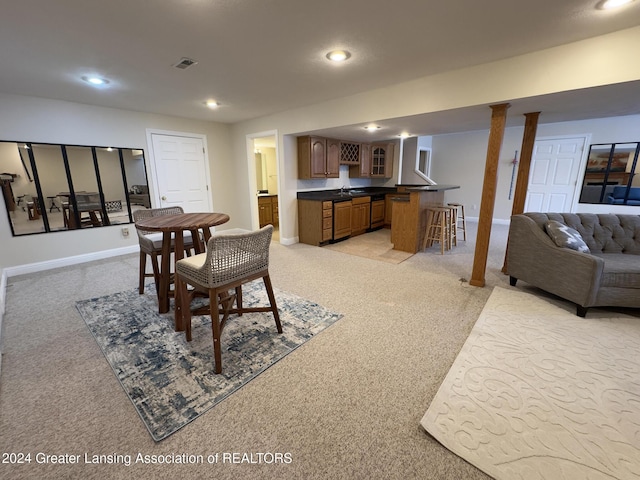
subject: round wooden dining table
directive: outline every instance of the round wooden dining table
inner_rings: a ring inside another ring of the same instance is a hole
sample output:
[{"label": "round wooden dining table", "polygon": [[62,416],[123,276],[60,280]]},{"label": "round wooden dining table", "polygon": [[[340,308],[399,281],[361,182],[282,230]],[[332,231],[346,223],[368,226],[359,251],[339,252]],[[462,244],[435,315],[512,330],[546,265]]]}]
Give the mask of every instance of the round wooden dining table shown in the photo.
[{"label": "round wooden dining table", "polygon": [[[206,244],[211,236],[210,227],[223,224],[229,221],[229,215],[221,213],[181,213],[183,214],[162,215],[142,219],[135,223],[136,228],[148,232],[163,232],[160,272],[160,284],[158,290],[159,313],[165,313],[169,311],[170,305],[170,290],[172,271],[175,271],[175,263],[184,257],[184,242],[183,231],[190,231],[196,253],[204,253]],[[174,295],[175,311],[175,331],[183,331],[181,308],[178,295]],[[172,238],[174,243],[173,268],[171,264]],[[174,287],[174,292],[179,292],[177,283]]]}]

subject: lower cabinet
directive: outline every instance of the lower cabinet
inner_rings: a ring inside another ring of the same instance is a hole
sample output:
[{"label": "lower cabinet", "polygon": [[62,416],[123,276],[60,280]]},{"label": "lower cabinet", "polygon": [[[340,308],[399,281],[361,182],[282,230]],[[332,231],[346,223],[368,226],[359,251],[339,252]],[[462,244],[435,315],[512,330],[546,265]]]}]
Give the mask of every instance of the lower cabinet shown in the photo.
[{"label": "lower cabinet", "polygon": [[348,200],[324,201],[298,199],[298,236],[301,243],[318,246],[328,243],[367,232],[372,228],[377,228],[383,226],[385,222],[385,200],[379,199],[372,201],[370,195],[361,197],[354,197]]},{"label": "lower cabinet", "polygon": [[298,199],[298,236],[301,243],[318,246],[332,240],[333,236],[333,201],[321,201]]},{"label": "lower cabinet", "polygon": [[351,226],[351,236],[365,233],[370,227],[371,201],[371,197],[360,197],[352,199]]},{"label": "lower cabinet", "polygon": [[370,225],[371,229],[381,227],[385,224],[385,200],[373,200],[371,203],[371,214]]},{"label": "lower cabinet", "polygon": [[258,197],[259,219],[259,224],[260,228],[268,224],[275,226],[279,226],[278,201],[278,196],[264,196],[262,197]]},{"label": "lower cabinet", "polygon": [[334,225],[333,234],[333,240],[336,240],[350,236],[352,232],[352,201],[343,201],[334,203],[333,214]]}]

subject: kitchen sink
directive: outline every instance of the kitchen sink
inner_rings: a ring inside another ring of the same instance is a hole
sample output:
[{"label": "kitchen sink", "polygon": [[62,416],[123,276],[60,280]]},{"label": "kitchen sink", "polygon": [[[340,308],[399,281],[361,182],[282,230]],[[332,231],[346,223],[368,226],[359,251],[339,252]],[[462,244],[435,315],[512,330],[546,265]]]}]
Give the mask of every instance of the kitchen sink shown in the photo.
[{"label": "kitchen sink", "polygon": [[339,192],[338,195],[344,197],[352,197],[350,196],[366,193],[366,191],[362,189],[351,189],[353,190],[348,190]]}]

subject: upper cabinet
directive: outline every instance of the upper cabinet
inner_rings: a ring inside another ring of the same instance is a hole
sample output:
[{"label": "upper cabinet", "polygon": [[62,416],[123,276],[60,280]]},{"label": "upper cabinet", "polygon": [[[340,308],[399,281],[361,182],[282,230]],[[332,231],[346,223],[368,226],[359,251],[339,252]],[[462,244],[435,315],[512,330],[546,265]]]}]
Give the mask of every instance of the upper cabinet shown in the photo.
[{"label": "upper cabinet", "polygon": [[375,177],[390,178],[392,174],[394,147],[393,143],[384,143],[382,144],[372,144],[371,155],[371,177]]},{"label": "upper cabinet", "polygon": [[360,165],[349,166],[349,177],[391,178],[392,174],[394,154],[394,143],[384,143],[360,144]]},{"label": "upper cabinet", "polygon": [[340,165],[349,165],[349,176],[360,178],[392,178],[394,151],[394,142],[363,143],[359,144],[313,136],[302,136],[297,138],[298,144],[298,178],[303,179],[330,178],[339,178],[339,171]]},{"label": "upper cabinet", "polygon": [[360,165],[360,143],[347,142],[343,141],[340,144],[341,153],[340,160],[340,165]]},{"label": "upper cabinet", "polygon": [[325,178],[339,178],[340,145],[340,141],[335,140],[326,139],[321,137],[307,136],[298,137],[298,178],[302,179]]}]

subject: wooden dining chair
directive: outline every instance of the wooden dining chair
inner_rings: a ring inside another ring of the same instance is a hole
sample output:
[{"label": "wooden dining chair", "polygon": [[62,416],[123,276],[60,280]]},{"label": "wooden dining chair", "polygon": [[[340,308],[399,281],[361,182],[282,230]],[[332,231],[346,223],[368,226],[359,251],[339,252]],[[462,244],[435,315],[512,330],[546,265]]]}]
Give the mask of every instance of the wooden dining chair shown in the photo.
[{"label": "wooden dining chair", "polygon": [[[269,263],[269,249],[273,231],[273,225],[268,225],[259,230],[243,233],[215,235],[208,240],[206,252],[179,260],[176,265],[176,274],[180,281],[179,293],[183,324],[185,328],[187,341],[191,341],[191,302],[198,292],[206,294],[209,299],[209,305],[204,312],[199,311],[195,313],[209,313],[211,317],[215,365],[213,370],[218,374],[222,372],[221,344],[221,334],[230,314],[236,313],[240,315],[250,312],[272,312],[274,317],[278,333],[283,333],[268,269]],[[242,301],[242,284],[261,278],[264,282],[270,306],[244,308]]]},{"label": "wooden dining chair", "polygon": [[[158,232],[149,232],[137,229],[140,250],[139,283],[139,294],[144,294],[145,278],[153,277],[157,294],[160,282],[160,272],[158,258],[162,252],[162,246],[163,234]],[[183,209],[179,206],[168,207],[148,209],[138,209],[133,212],[134,223],[146,218],[157,216],[183,214]],[[184,232],[184,247],[186,256],[190,256],[194,246],[190,232]],[[147,256],[151,258],[152,273],[146,274]],[[171,250],[173,252],[175,246],[172,239]]]}]

